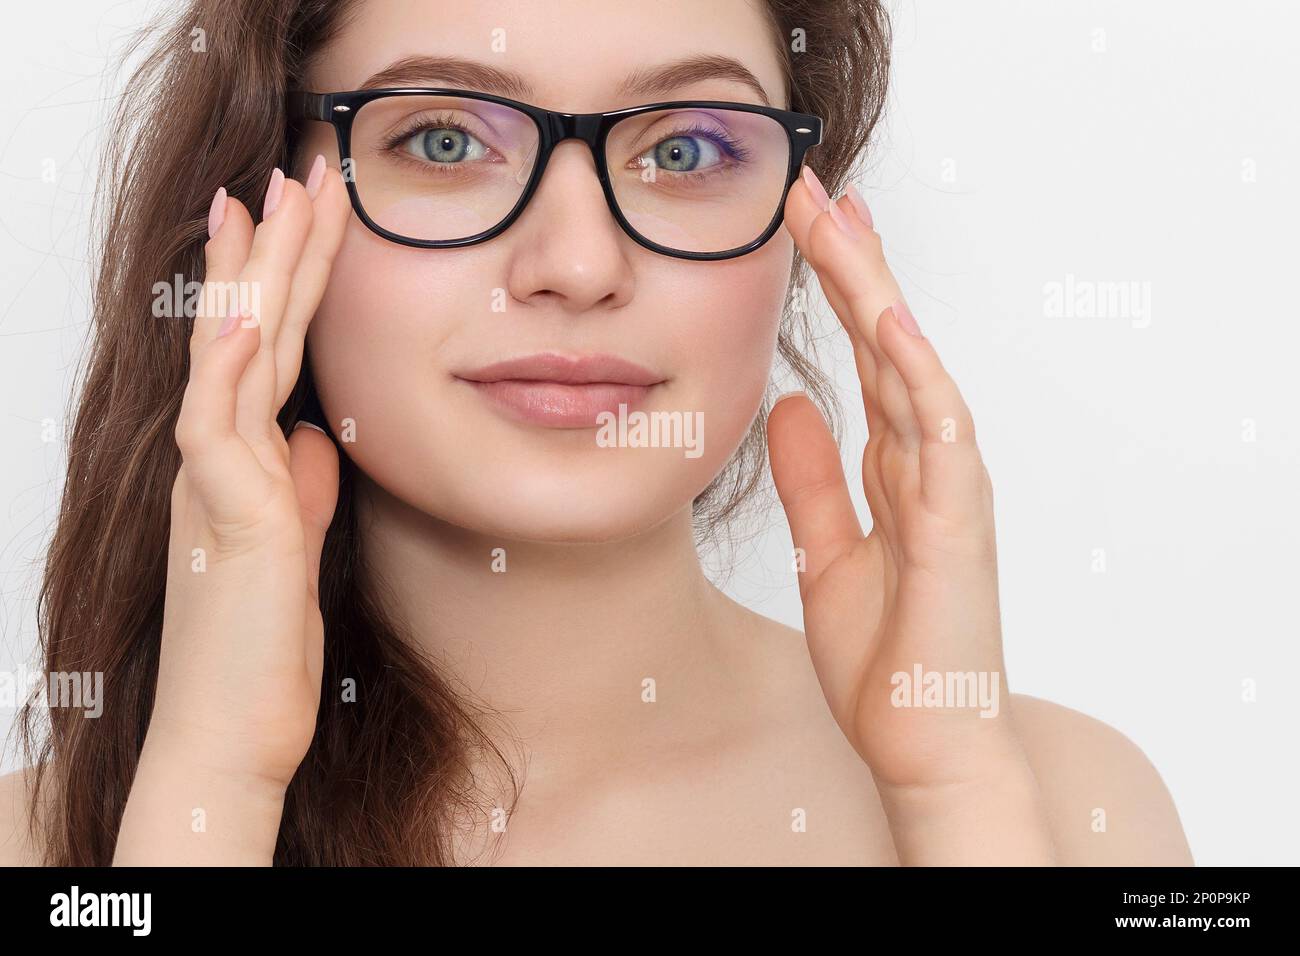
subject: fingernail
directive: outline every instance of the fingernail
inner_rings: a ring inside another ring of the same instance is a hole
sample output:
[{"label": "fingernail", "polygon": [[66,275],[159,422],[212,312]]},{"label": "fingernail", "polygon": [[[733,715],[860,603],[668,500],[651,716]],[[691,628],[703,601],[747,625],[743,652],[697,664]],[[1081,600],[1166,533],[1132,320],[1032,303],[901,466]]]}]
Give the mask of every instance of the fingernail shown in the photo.
[{"label": "fingernail", "polygon": [[327,434],[322,428],[306,420],[300,420],[295,423],[293,431],[295,431],[300,427],[306,427],[314,429],[323,434]]},{"label": "fingernail", "polygon": [[318,154],[314,161],[305,185],[308,194],[310,198],[314,199],[318,192],[322,183],[326,166],[325,158],[322,154]]},{"label": "fingernail", "polygon": [[773,408],[781,402],[791,397],[805,395],[806,393],[800,390],[795,390],[786,392],[777,397],[773,404]]},{"label": "fingernail", "polygon": [[874,222],[870,211],[865,201],[853,183],[850,183],[846,189],[846,193],[852,206],[868,229],[874,229]]},{"label": "fingernail", "polygon": [[922,334],[916,319],[907,305],[903,300],[899,299],[893,304],[892,309],[902,328],[910,334],[921,338]]},{"label": "fingernail", "polygon": [[859,239],[865,236],[869,230],[860,223],[856,221],[856,217],[851,218],[845,214],[836,200],[829,203],[827,207],[833,222],[839,227],[842,232],[854,239]]},{"label": "fingernail", "polygon": [[275,210],[282,196],[284,183],[284,173],[277,167],[272,173],[264,202],[263,219],[269,218]]},{"label": "fingernail", "polygon": [[221,186],[215,193],[210,207],[207,226],[209,238],[214,236],[224,221],[226,210],[227,190]]},{"label": "fingernail", "polygon": [[232,311],[225,316],[217,334],[218,337],[223,337],[233,330],[236,326],[240,319],[240,313],[236,311]]},{"label": "fingernail", "polygon": [[824,209],[828,206],[830,200],[827,192],[811,168],[805,165],[802,174],[805,184],[810,191],[817,206]]}]

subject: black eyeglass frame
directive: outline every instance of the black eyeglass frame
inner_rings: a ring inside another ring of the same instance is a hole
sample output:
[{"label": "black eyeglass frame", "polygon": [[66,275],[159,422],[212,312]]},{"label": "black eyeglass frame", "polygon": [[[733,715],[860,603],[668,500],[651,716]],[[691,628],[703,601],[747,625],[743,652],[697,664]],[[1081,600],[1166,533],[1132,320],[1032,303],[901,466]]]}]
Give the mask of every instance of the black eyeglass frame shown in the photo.
[{"label": "black eyeglass frame", "polygon": [[[364,105],[378,98],[412,95],[442,95],[479,100],[513,108],[530,117],[539,131],[538,159],[517,203],[504,219],[483,232],[456,240],[419,240],[393,233],[374,222],[364,210],[354,177],[344,177],[353,209],[364,224],[373,232],[395,243],[420,248],[458,248],[487,241],[503,233],[523,212],[541,180],[553,149],[563,140],[578,139],[589,145],[606,202],[623,231],[641,246],[665,255],[692,260],[719,260],[740,257],[764,245],[781,225],[786,197],[798,174],[808,149],[822,142],[823,120],[818,116],[758,105],[723,101],[689,100],[661,102],[602,113],[579,114],[550,110],[496,95],[451,88],[388,88],[325,93],[292,90],[285,99],[290,119],[328,122],[335,127],[341,160],[351,159],[351,133],[354,117]],[[661,245],[641,236],[624,217],[612,189],[604,152],[608,133],[618,122],[644,113],[673,108],[722,108],[764,115],[776,121],[785,130],[790,149],[786,181],[773,218],[760,236],[745,245],[718,252],[688,252]]]}]

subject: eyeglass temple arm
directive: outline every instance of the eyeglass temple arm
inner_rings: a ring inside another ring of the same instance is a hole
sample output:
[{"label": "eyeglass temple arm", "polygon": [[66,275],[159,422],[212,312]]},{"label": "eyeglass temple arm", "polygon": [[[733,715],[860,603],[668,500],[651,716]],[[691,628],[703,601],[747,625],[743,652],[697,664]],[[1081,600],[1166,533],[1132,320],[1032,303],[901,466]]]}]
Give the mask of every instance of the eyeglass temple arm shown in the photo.
[{"label": "eyeglass temple arm", "polygon": [[297,119],[303,119],[325,121],[330,121],[328,95],[302,91],[291,91],[286,94],[286,109],[290,116]]},{"label": "eyeglass temple arm", "polygon": [[808,148],[822,144],[823,138],[823,131],[824,123],[821,117],[810,114],[803,114],[808,124],[807,128],[809,132],[800,131],[802,135],[816,136],[814,140],[808,144]]}]

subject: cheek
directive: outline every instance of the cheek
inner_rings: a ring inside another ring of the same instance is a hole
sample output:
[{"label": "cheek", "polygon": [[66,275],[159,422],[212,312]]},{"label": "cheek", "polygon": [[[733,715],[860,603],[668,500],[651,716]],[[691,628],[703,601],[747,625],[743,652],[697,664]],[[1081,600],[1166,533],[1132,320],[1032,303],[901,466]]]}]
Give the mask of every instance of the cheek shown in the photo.
[{"label": "cheek", "polygon": [[693,305],[690,316],[680,315],[683,355],[689,356],[691,394],[686,399],[703,411],[720,459],[713,462],[719,470],[746,434],[769,383],[781,313],[787,289],[792,243],[783,232],[759,252],[714,265],[719,271],[702,272],[690,281],[699,291],[688,299]]},{"label": "cheek", "polygon": [[[355,219],[349,226],[323,298],[307,334],[313,379],[324,410],[337,435],[350,423],[355,441],[345,449],[361,468],[376,477],[388,467],[402,467],[401,456],[411,443],[404,437],[419,414],[412,403],[433,384],[436,371],[431,361],[449,332],[446,304],[446,260],[434,264],[422,250],[404,249],[374,235]],[[417,422],[420,428],[437,428],[436,420]]]}]

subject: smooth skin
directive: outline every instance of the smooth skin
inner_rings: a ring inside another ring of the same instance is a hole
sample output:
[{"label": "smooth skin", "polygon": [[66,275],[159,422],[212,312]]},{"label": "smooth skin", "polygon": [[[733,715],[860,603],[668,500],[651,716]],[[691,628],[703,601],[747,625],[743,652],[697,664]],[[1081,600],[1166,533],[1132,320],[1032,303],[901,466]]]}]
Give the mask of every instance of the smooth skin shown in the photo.
[{"label": "smooth skin", "polygon": [[[1020,696],[990,721],[969,710],[939,714],[889,705],[889,675],[921,660],[928,669],[1003,670],[990,480],[979,455],[970,413],[930,341],[899,324],[899,289],[885,262],[880,237],[842,196],[835,217],[825,209],[814,177],[796,182],[786,204],[786,227],[812,266],[853,344],[871,436],[863,457],[862,481],[872,510],[873,530],[864,536],[851,503],[837,450],[817,410],[799,394],[778,402],[769,419],[772,470],[796,545],[807,557],[799,583],[810,659],[834,720],[866,769],[879,797],[864,820],[845,824],[880,843],[864,862],[915,864],[1187,864],[1192,861],[1169,796],[1148,761],[1129,741],[1101,723],[1048,703]],[[324,288],[350,212],[340,176],[330,169],[314,199],[290,179],[272,215],[256,228],[243,205],[228,199],[225,223],[206,247],[210,281],[261,281],[264,311],[218,336],[224,316],[199,317],[192,340],[193,371],[175,434],[185,459],[174,488],[173,534],[157,704],[118,840],[115,864],[270,864],[286,788],[310,741],[320,697],[322,630],[316,587],[322,541],[335,502],[338,460],[334,442],[310,427],[283,437],[274,419],[298,373],[305,332]],[[22,773],[0,781],[0,863],[35,863],[38,850],[26,828]],[[1095,807],[1107,808],[1111,833],[1098,835],[1088,827]],[[202,807],[209,823],[204,833],[182,824],[190,808]],[[206,549],[207,571],[191,573],[194,546]],[[517,851],[512,862],[546,862]]]}]

